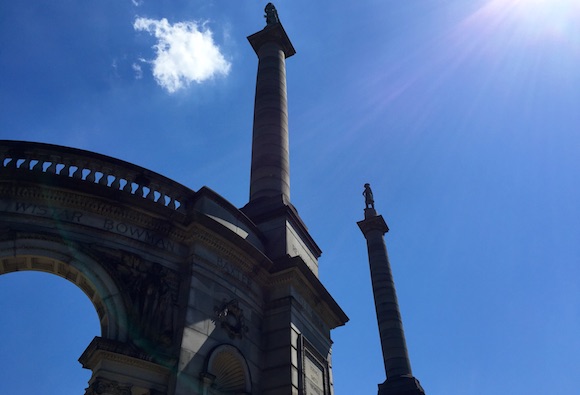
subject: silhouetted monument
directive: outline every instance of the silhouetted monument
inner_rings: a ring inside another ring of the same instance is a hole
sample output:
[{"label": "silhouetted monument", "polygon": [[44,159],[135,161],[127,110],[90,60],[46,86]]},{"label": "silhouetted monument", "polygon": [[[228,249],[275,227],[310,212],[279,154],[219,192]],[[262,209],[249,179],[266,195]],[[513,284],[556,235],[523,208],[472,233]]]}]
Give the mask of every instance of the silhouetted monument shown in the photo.
[{"label": "silhouetted monument", "polygon": [[371,278],[385,370],[387,378],[385,382],[379,385],[378,395],[425,395],[424,391],[419,382],[412,374],[397,296],[385,242],[384,235],[389,229],[383,217],[377,213],[374,207],[374,199],[369,185],[367,182],[364,194],[366,207],[364,211],[365,219],[357,223],[367,241],[367,245]]},{"label": "silhouetted monument", "polygon": [[374,200],[373,193],[370,187],[370,184],[366,183],[364,186],[363,196],[365,197],[365,202],[366,208],[373,208],[374,210]]},{"label": "silhouetted monument", "polygon": [[268,3],[265,8],[265,16],[267,24],[268,25],[270,25],[275,24],[280,22],[279,19],[277,11],[275,7],[272,3]]}]

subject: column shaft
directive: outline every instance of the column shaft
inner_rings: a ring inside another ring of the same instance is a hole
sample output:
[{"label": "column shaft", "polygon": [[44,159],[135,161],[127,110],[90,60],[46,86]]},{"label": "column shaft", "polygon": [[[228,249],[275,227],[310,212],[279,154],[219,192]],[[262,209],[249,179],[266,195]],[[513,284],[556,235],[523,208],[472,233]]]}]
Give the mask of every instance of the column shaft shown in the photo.
[{"label": "column shaft", "polygon": [[250,201],[263,197],[270,197],[283,195],[289,202],[290,192],[289,159],[288,124],[285,61],[285,54],[283,49],[278,43],[271,41],[261,45],[257,52],[259,59],[255,99],[252,150],[250,190]]},{"label": "column shaft", "polygon": [[365,236],[367,240],[367,244],[373,292],[385,367],[388,377],[396,377],[412,374],[396,292],[383,234],[380,230],[370,230]]}]

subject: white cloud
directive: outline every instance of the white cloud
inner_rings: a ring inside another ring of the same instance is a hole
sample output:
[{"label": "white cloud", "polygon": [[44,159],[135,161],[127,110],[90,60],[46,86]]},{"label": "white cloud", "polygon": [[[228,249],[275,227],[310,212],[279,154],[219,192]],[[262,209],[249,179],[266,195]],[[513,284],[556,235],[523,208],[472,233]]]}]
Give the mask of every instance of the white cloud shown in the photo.
[{"label": "white cloud", "polygon": [[137,64],[138,63],[133,63],[132,66],[133,71],[134,69],[135,74],[135,78],[137,79],[141,79],[143,75],[143,74],[142,70],[141,65]]},{"label": "white cloud", "polygon": [[165,18],[158,20],[143,18],[137,18],[134,23],[134,29],[140,31],[146,31],[155,36],[158,40],[157,44],[152,47],[156,50],[156,58],[150,62],[153,67],[153,75],[159,85],[171,93],[188,86],[193,81],[200,83],[217,75],[228,75],[231,65],[224,57],[218,46],[214,43],[211,30],[204,25],[199,25],[195,22],[181,22],[171,25]]}]

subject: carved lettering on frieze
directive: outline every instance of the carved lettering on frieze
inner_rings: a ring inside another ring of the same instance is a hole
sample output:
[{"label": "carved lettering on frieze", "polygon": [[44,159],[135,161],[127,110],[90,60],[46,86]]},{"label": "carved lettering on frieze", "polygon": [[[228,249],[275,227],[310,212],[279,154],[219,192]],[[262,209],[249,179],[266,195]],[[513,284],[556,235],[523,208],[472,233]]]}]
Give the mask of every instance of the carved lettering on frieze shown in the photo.
[{"label": "carved lettering on frieze", "polygon": [[57,208],[34,204],[31,203],[15,202],[15,212],[21,212],[38,216],[48,217],[52,218],[56,220],[64,220],[64,221],[80,223],[83,216],[83,213],[79,211]]},{"label": "carved lettering on frieze", "polygon": [[32,203],[19,201],[14,201],[7,203],[5,210],[11,212],[33,215],[39,217],[50,218],[58,222],[66,222],[100,228],[110,232],[129,237],[170,252],[176,252],[176,247],[175,242],[166,237],[160,236],[169,233],[171,227],[167,224],[163,223],[158,223],[153,225],[153,230],[137,226],[129,223],[101,217],[93,214],[71,209],[54,207]]},{"label": "carved lettering on frieze", "polygon": [[123,235],[128,236],[146,243],[171,252],[175,252],[175,243],[150,231],[127,223],[115,221],[106,218],[103,223],[103,229]]},{"label": "carved lettering on frieze", "polygon": [[251,281],[249,277],[239,269],[229,262],[218,256],[214,262],[210,262],[216,266],[222,271],[228,274],[233,277],[247,286],[251,286]]}]

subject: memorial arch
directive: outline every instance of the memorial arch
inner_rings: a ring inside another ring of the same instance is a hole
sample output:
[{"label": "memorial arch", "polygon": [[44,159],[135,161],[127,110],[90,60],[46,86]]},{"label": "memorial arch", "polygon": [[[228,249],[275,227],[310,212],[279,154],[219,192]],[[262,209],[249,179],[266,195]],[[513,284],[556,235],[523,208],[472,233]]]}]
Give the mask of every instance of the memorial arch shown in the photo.
[{"label": "memorial arch", "polygon": [[101,335],[94,338],[78,360],[93,372],[84,395],[114,395],[333,394],[330,330],[345,324],[349,319],[318,279],[318,261],[321,251],[290,200],[288,127],[285,70],[285,59],[296,53],[271,4],[267,7],[267,26],[248,38],[259,59],[256,93],[249,202],[239,209],[206,186],[196,192],[152,171],[118,159],[75,148],[32,142],[0,140],[0,274],[28,269],[52,273],[72,281],[90,298],[100,318]]},{"label": "memorial arch", "polygon": [[[321,284],[312,268],[309,240],[292,240],[294,256],[283,256],[272,260],[267,254],[271,244],[257,225],[244,213],[206,187],[195,192],[160,175],[132,164],[91,152],[47,144],[0,140],[0,274],[29,270],[47,272],[69,280],[81,289],[91,301],[99,317],[101,332],[80,357],[81,364],[93,373],[85,394],[129,394],[133,395],[225,393],[233,391],[239,393],[282,393],[287,389],[304,387],[306,371],[301,362],[305,354],[321,355],[316,374],[330,378],[330,329],[343,323],[346,317]],[[290,207],[287,225],[299,230],[301,225]],[[331,393],[331,382],[326,381],[322,390]]]},{"label": "memorial arch", "polygon": [[[49,145],[14,142],[3,142],[2,165],[0,195],[3,230],[0,241],[0,274],[27,270],[47,272],[65,278],[80,288],[92,302],[100,321],[101,333],[87,348],[80,360],[84,367],[94,371],[87,393],[104,393],[105,389],[123,390],[124,385],[143,393],[167,393],[171,358],[177,343],[174,331],[177,325],[177,302],[179,287],[179,260],[166,258],[163,253],[173,253],[176,243],[170,236],[161,234],[160,227],[169,222],[148,206],[142,191],[143,186],[132,181],[131,177],[147,179],[146,170],[129,165],[125,168],[124,189],[115,183],[120,177],[96,171],[93,166],[123,167],[123,163],[96,154]],[[173,201],[170,208],[158,202],[162,209],[174,211],[180,204]],[[107,192],[128,194],[125,198],[111,195]],[[155,194],[149,183],[148,193]]]}]

